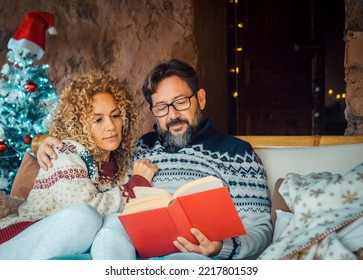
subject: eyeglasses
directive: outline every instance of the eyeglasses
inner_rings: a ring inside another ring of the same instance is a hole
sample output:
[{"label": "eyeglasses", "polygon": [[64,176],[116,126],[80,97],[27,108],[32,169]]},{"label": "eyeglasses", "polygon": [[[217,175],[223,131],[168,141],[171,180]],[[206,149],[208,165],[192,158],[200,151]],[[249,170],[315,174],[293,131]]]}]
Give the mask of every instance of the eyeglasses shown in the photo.
[{"label": "eyeglasses", "polygon": [[189,100],[195,95],[194,92],[191,96],[187,97],[183,97],[173,101],[172,103],[166,104],[162,104],[154,106],[155,107],[150,106],[150,109],[154,116],[157,117],[161,117],[166,116],[169,112],[169,107],[172,106],[175,110],[179,111],[183,111],[189,109],[191,105],[191,101]]}]

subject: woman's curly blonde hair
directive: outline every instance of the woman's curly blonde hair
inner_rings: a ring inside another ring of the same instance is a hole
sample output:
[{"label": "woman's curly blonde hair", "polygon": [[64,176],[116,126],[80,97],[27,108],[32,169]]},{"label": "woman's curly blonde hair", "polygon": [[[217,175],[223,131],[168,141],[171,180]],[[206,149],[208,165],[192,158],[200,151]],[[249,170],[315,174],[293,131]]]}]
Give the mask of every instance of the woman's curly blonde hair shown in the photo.
[{"label": "woman's curly blonde hair", "polygon": [[102,150],[98,148],[92,138],[89,123],[93,112],[92,99],[93,96],[100,93],[108,93],[113,96],[120,112],[123,124],[122,129],[122,140],[120,145],[117,150],[113,152],[115,157],[118,169],[117,175],[115,179],[117,183],[122,183],[126,175],[131,163],[131,157],[134,150],[134,146],[135,142],[139,136],[138,116],[129,91],[126,81],[120,81],[108,75],[91,73],[82,75],[70,82],[61,93],[59,97],[59,103],[53,117],[53,123],[49,130],[50,135],[60,139],[69,139],[74,140],[85,146],[90,152],[96,161],[100,164],[101,160]]}]

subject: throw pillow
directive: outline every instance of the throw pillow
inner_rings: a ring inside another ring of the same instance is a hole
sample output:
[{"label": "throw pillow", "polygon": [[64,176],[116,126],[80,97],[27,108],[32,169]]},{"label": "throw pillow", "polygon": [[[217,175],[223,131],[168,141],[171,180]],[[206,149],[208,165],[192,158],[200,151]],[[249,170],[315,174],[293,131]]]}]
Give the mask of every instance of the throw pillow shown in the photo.
[{"label": "throw pillow", "polygon": [[28,153],[26,153],[19,168],[14,181],[10,194],[11,196],[20,198],[27,199],[29,192],[32,190],[35,179],[38,173],[40,167],[36,159]]},{"label": "throw pillow", "polygon": [[281,210],[285,212],[292,212],[286,204],[284,199],[279,192],[279,189],[284,179],[283,178],[279,178],[275,183],[274,192],[271,205],[271,219],[273,228],[275,228],[276,219],[277,215],[276,210]]}]

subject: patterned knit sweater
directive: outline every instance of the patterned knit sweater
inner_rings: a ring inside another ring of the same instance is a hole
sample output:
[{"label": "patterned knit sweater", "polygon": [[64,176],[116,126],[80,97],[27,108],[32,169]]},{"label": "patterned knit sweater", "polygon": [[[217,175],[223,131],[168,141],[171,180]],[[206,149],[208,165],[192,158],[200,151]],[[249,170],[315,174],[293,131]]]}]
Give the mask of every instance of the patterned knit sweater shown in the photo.
[{"label": "patterned knit sweater", "polygon": [[18,209],[18,215],[9,215],[0,220],[0,229],[16,223],[34,221],[41,219],[69,206],[81,203],[87,203],[94,207],[103,215],[108,213],[121,212],[124,207],[126,200],[119,187],[111,184],[113,175],[116,173],[112,169],[100,176],[96,163],[87,149],[82,145],[77,142],[70,140],[65,140],[63,149],[54,148],[59,158],[52,162],[54,167],[45,172],[41,167],[35,181],[34,186],[27,199]]},{"label": "patterned knit sweater", "polygon": [[270,244],[272,236],[272,229],[270,219],[270,210],[271,206],[267,184],[266,174],[261,161],[249,143],[231,136],[225,135],[212,128],[212,121],[209,119],[204,122],[201,130],[190,145],[180,149],[170,146],[165,148],[155,132],[148,133],[139,139],[135,153],[134,160],[146,157],[158,166],[159,170],[152,182],[153,187],[163,188],[173,194],[184,183],[209,175],[213,175],[220,178],[228,188],[235,205],[246,229],[247,234],[239,237],[223,240],[223,249],[217,257],[224,259],[242,259],[255,258]]}]

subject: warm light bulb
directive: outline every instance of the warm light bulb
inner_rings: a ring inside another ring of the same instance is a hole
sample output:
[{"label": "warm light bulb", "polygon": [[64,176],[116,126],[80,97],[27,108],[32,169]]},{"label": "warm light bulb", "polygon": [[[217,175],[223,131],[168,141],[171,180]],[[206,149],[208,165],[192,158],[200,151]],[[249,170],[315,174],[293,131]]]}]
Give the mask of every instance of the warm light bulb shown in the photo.
[{"label": "warm light bulb", "polygon": [[238,26],[237,24],[238,28],[242,29],[243,27],[243,23],[238,23]]},{"label": "warm light bulb", "polygon": [[338,93],[336,96],[337,99],[340,99],[341,97],[340,93],[339,95]]},{"label": "warm light bulb", "polygon": [[328,94],[331,94],[329,95],[333,94],[333,90],[331,89],[329,89],[328,92]]},{"label": "warm light bulb", "polygon": [[345,98],[346,96],[346,94],[344,92],[342,95],[342,98]]},{"label": "warm light bulb", "polygon": [[236,91],[234,92],[233,93],[233,97],[236,98],[238,97],[238,92]]},{"label": "warm light bulb", "polygon": [[237,53],[238,52],[242,52],[243,48],[241,47],[237,47],[239,48],[236,48]]}]

